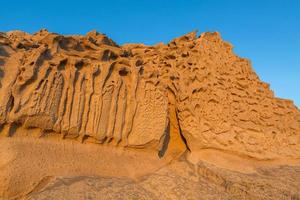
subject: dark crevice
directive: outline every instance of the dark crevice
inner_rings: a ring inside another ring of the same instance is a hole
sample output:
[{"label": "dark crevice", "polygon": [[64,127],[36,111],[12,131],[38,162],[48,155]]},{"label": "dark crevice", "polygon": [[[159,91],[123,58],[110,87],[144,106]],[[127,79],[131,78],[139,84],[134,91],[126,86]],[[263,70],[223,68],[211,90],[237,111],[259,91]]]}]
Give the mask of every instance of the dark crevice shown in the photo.
[{"label": "dark crevice", "polygon": [[162,158],[165,154],[168,148],[168,147],[170,140],[170,120],[168,123],[168,126],[166,127],[164,137],[162,146],[159,152],[158,153],[159,158]]},{"label": "dark crevice", "polygon": [[21,125],[21,124],[13,122],[14,123],[10,124],[8,135],[8,137],[12,137],[16,132],[17,130]]},{"label": "dark crevice", "polygon": [[[172,87],[169,87],[167,88],[170,95],[169,94],[169,105],[169,107],[171,103],[174,107],[175,109],[174,113],[175,112],[176,121],[172,123],[177,124],[178,130],[181,138],[185,146],[188,151],[191,151],[188,144],[186,139],[183,134],[182,131],[180,124],[178,113],[178,109],[176,107],[176,97],[175,99],[176,93],[170,88]],[[170,98],[170,97],[172,97],[174,98]]]},{"label": "dark crevice", "polygon": [[13,110],[14,106],[14,96],[11,95],[9,101],[10,102],[6,105],[8,106],[7,109],[8,113],[12,111],[10,110]]},{"label": "dark crevice", "polygon": [[179,129],[180,136],[186,147],[188,151],[191,151],[188,145],[187,141],[182,132],[182,130],[180,126],[180,124],[178,118],[178,112],[176,108],[176,117],[178,125],[178,129]]},{"label": "dark crevice", "polygon": [[4,128],[5,124],[0,124],[0,133],[2,133],[2,131]]},{"label": "dark crevice", "polygon": [[81,139],[81,143],[84,143],[90,136],[87,135],[83,135]]},{"label": "dark crevice", "polygon": [[24,49],[28,50],[29,48],[29,47],[21,43],[18,43],[16,47],[18,49]]}]

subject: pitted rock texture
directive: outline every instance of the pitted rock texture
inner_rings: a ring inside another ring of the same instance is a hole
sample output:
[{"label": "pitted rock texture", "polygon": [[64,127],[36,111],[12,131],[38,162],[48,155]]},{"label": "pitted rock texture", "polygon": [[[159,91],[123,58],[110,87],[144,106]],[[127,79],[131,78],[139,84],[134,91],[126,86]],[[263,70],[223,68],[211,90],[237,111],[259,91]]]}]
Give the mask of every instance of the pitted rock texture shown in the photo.
[{"label": "pitted rock texture", "polygon": [[[271,161],[281,163],[285,160],[289,163],[299,163],[300,155],[300,110],[289,100],[276,98],[266,83],[262,82],[253,70],[249,60],[234,55],[232,45],[223,41],[218,33],[203,33],[199,37],[193,32],[173,40],[169,43],[150,46],[139,44],[127,44],[120,46],[104,35],[93,31],[84,36],[77,35],[65,36],[42,30],[32,35],[18,31],[0,33],[0,135],[2,140],[8,140],[18,153],[27,148],[14,143],[15,138],[45,140],[52,138],[57,143],[64,144],[66,140],[78,140],[76,147],[93,144],[113,148],[123,148],[133,150],[155,152],[158,158],[168,162],[182,156],[185,151],[190,152],[190,161],[196,165],[203,158],[211,163],[211,157],[203,155],[219,154],[229,158],[236,156],[242,159],[251,159],[257,162]],[[16,196],[21,190],[10,191],[8,187],[13,181],[9,175],[3,173],[6,181],[0,183],[4,196]],[[228,166],[225,162],[216,160],[215,164],[235,170],[241,168]],[[153,168],[149,168],[148,172],[162,166],[153,162]],[[40,172],[35,175],[40,178],[48,174]],[[62,151],[73,152],[64,146]],[[73,156],[65,158],[75,162]],[[91,157],[93,163],[97,163],[96,158]]]},{"label": "pitted rock texture", "polygon": [[85,36],[63,36],[43,30],[33,35],[16,31],[1,34],[0,124],[15,124],[28,128],[39,128],[46,131],[53,131],[61,134],[63,138],[74,138],[91,139],[97,143],[113,143],[125,146],[151,147],[161,148],[170,119],[170,110],[168,104],[173,104],[182,135],[191,151],[210,148],[224,150],[262,159],[271,159],[281,157],[298,158],[300,153],[300,112],[291,101],[275,98],[268,85],[259,80],[248,60],[240,58],[233,54],[232,47],[229,43],[222,41],[218,33],[204,33],[198,39],[195,32],[176,39],[165,45],[146,46],[141,44],[131,44],[119,46],[104,35],[92,31]]}]

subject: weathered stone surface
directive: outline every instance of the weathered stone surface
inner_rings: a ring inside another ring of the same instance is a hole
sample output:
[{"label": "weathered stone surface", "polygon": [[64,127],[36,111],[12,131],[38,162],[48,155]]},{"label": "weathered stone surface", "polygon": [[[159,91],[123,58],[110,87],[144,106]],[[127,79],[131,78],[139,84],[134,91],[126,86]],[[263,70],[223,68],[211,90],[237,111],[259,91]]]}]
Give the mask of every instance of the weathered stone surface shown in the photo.
[{"label": "weathered stone surface", "polygon": [[[121,154],[128,158],[126,150],[142,152],[141,157],[147,152],[154,158],[153,166],[136,176],[148,174],[182,155],[185,150],[189,152],[189,161],[196,165],[203,159],[220,167],[240,170],[240,167],[230,167],[223,161],[217,161],[221,157],[225,159],[237,156],[234,163],[238,166],[239,159],[251,159],[254,163],[271,161],[278,164],[298,166],[300,157],[300,112],[292,101],[275,98],[268,85],[260,80],[251,67],[250,61],[236,56],[232,50],[232,45],[223,41],[218,33],[204,33],[197,37],[195,32],[176,38],[168,44],[158,44],[154,46],[148,46],[141,44],[128,44],[120,46],[104,35],[93,31],[84,36],[65,36],[43,30],[33,35],[18,31],[14,31],[0,34],[0,134],[3,145],[0,157],[5,165],[17,165],[23,162],[18,153],[28,149],[26,145],[41,146],[40,142],[46,142],[45,149],[58,148],[71,142],[76,147],[96,145],[100,150],[104,146],[114,151],[119,148],[126,149]],[[30,178],[20,174],[16,176],[18,169],[13,171],[2,170],[1,195],[6,197],[22,195],[30,190]],[[27,165],[32,161],[25,161],[23,167],[29,167],[28,174],[32,174],[31,185],[46,176],[81,175],[85,168],[83,163],[76,165],[80,173],[69,174],[52,168],[47,165],[43,165],[50,174],[40,172],[32,173],[38,166],[31,167]],[[116,161],[106,162],[105,167],[87,175],[105,175],[104,171],[112,165],[123,165],[112,155]],[[63,156],[62,152],[66,151],[66,166],[68,160],[75,161],[67,147],[59,153],[52,155],[53,159],[48,160],[50,166],[56,156]],[[10,184],[18,184],[21,180],[29,184],[13,190],[9,188]],[[84,161],[88,164],[97,164],[100,157],[91,157]],[[143,196],[135,196],[147,199],[156,198],[154,194],[140,192]],[[116,173],[114,177],[125,176],[132,178],[130,170],[120,174]],[[219,153],[224,155],[214,161],[205,155],[214,155]],[[77,151],[86,155],[87,151],[81,149]],[[251,164],[251,169],[256,169],[257,164]],[[146,163],[147,156],[140,160]],[[13,151],[10,155],[2,151]],[[38,152],[30,152],[33,157]],[[91,152],[97,152],[93,146]],[[9,161],[12,156],[16,161]],[[52,148],[51,141],[55,144]],[[32,148],[41,151],[37,147]],[[113,177],[114,173],[108,174]]]}]

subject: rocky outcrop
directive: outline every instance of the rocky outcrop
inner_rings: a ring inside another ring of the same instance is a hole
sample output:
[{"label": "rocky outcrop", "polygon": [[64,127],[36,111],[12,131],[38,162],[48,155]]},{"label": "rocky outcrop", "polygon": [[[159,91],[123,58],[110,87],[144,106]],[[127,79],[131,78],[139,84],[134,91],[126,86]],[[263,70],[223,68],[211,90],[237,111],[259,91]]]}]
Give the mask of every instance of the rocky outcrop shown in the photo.
[{"label": "rocky outcrop", "polygon": [[[43,131],[51,131],[61,134],[62,138],[81,138],[81,140],[91,139],[96,143],[113,143],[118,145],[144,148],[151,147],[161,148],[170,122],[170,105],[174,106],[175,119],[180,127],[181,133],[191,151],[210,148],[224,150],[262,159],[269,159],[285,156],[297,158],[300,153],[299,139],[300,113],[291,101],[275,98],[267,83],[262,83],[252,69],[249,61],[233,55],[231,44],[222,41],[218,33],[204,33],[198,39],[194,32],[176,39],[165,45],[148,46],[137,44],[118,46],[111,40],[105,36],[92,31],[85,36],[63,36],[43,30],[33,35],[16,31],[1,34],[1,90],[0,121],[2,125],[21,126],[28,128],[39,128]],[[14,134],[11,130],[8,136]]]},{"label": "rocky outcrop", "polygon": [[191,153],[191,160],[198,161],[202,150],[209,150],[261,161],[287,159],[300,160],[300,112],[292,101],[276,98],[268,85],[260,80],[251,67],[250,61],[239,57],[233,53],[231,44],[223,41],[218,33],[204,33],[197,37],[195,32],[177,38],[167,44],[148,46],[141,44],[128,44],[120,46],[104,35],[93,31],[84,36],[65,36],[42,30],[32,35],[18,31],[14,31],[0,34],[0,134],[5,137],[39,138],[43,139],[54,138],[59,142],[65,139],[78,140],[78,143],[93,143],[106,146],[145,150],[155,152],[159,158],[167,157],[169,161],[178,157],[187,150]]}]

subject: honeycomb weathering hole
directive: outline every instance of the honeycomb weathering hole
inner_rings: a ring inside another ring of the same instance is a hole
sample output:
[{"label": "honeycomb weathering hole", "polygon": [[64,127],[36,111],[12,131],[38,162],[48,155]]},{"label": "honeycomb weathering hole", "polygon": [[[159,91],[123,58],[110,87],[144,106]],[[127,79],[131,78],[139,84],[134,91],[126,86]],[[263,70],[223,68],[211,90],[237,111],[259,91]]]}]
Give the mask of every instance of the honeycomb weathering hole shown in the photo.
[{"label": "honeycomb weathering hole", "polygon": [[119,70],[119,75],[122,76],[127,76],[129,72],[128,71],[126,68],[123,68]]}]

